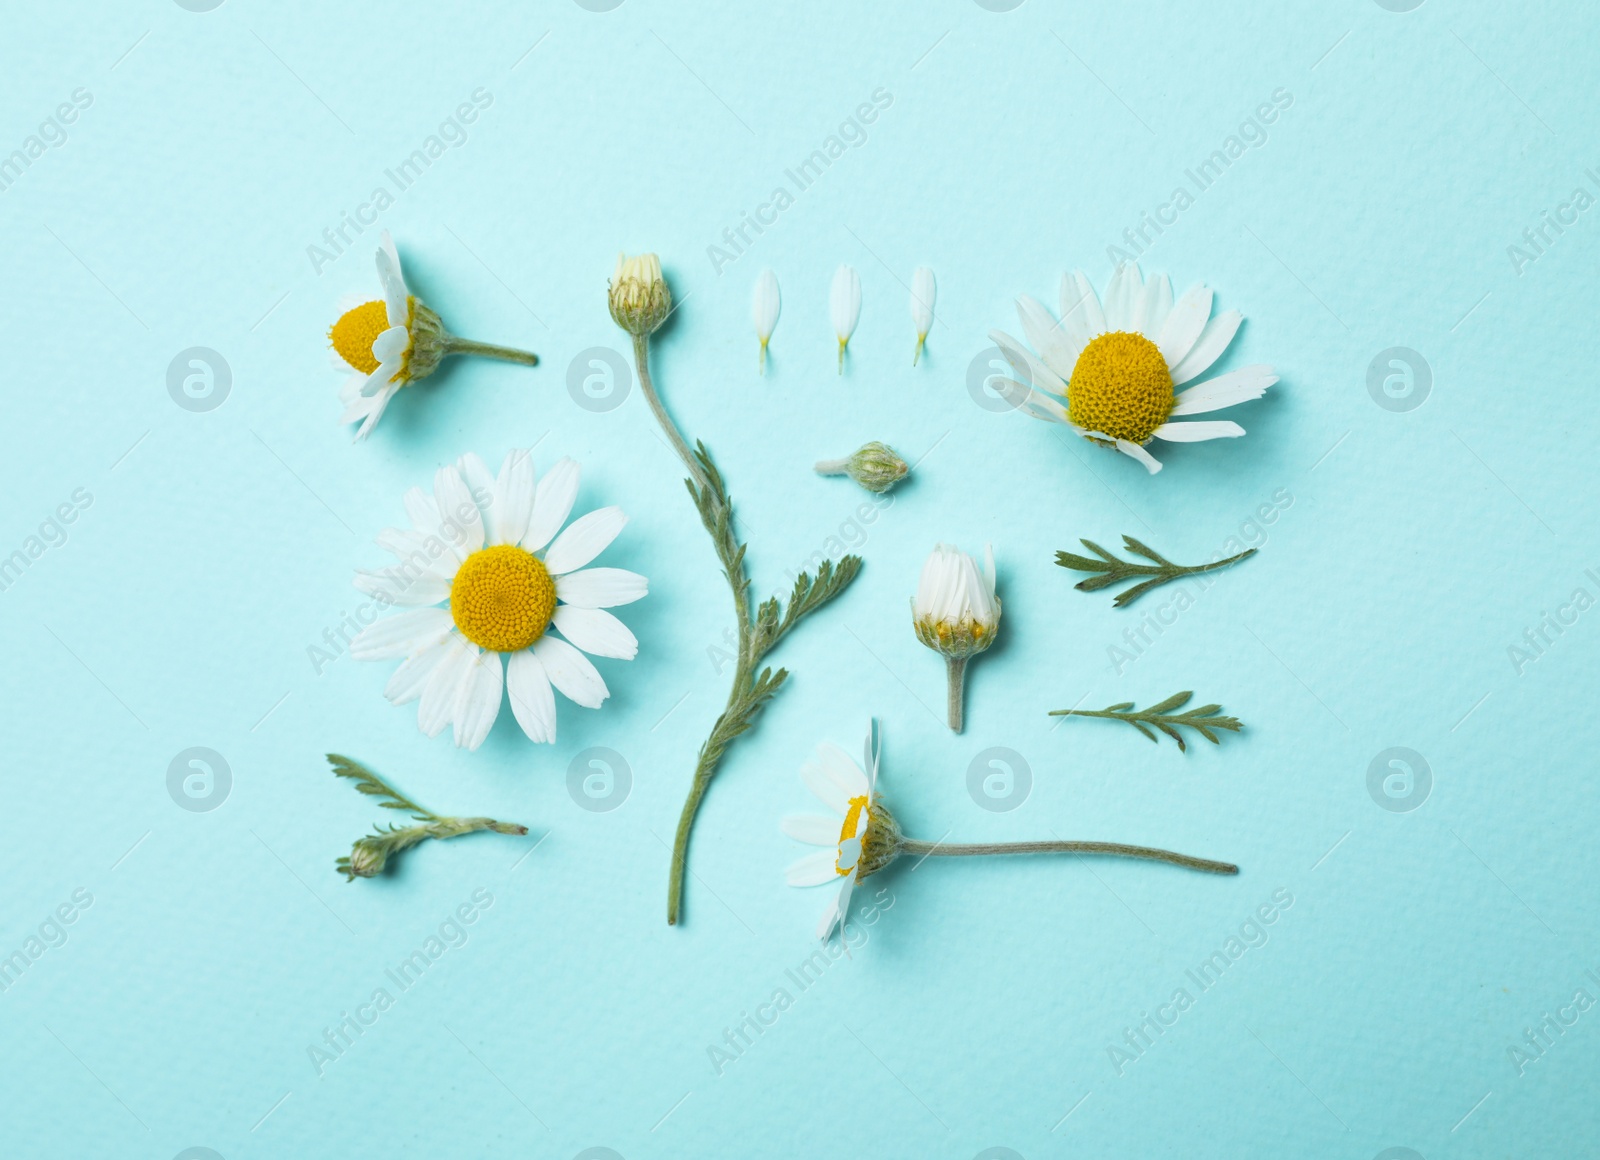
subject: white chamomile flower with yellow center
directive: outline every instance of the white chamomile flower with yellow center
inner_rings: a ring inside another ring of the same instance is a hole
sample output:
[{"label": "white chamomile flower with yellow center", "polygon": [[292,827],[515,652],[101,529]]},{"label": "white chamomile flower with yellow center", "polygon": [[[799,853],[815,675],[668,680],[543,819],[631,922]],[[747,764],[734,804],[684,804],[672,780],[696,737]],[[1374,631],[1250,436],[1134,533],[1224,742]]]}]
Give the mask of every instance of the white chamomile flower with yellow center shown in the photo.
[{"label": "white chamomile flower with yellow center", "polygon": [[875,720],[865,745],[865,771],[841,749],[827,742],[819,746],[815,759],[802,767],[801,776],[807,786],[832,812],[828,815],[797,815],[784,818],[780,827],[791,839],[824,848],[795,861],[785,873],[789,885],[800,887],[835,885],[835,894],[816,929],[816,937],[825,940],[846,921],[854,884],[892,862],[901,850],[901,836],[897,823],[876,792],[879,757],[878,733]]},{"label": "white chamomile flower with yellow center", "polygon": [[419,699],[418,725],[431,738],[451,725],[456,746],[476,750],[486,738],[498,714],[504,689],[516,721],[533,742],[556,741],[555,689],[579,705],[597,709],[610,694],[603,679],[586,655],[633,660],[637,638],[606,609],[641,599],[648,591],[646,577],[612,567],[585,567],[610,544],[628,520],[617,506],[587,513],[562,530],[577,496],[580,468],[570,459],[559,460],[537,483],[529,452],[513,449],[496,476],[472,453],[437,471],[432,495],[414,487],[403,497],[411,529],[386,528],[376,539],[398,562],[384,570],[357,572],[356,587],[381,603],[408,609],[374,622],[352,640],[350,651],[359,660],[401,659],[384,692],[396,706]]},{"label": "white chamomile flower with yellow center", "polygon": [[339,316],[328,332],[334,367],[347,376],[339,397],[345,407],[340,423],[361,423],[355,438],[364,439],[378,422],[391,399],[402,387],[432,375],[446,354],[475,354],[535,366],[538,356],[528,352],[461,339],[445,330],[439,315],[408,291],[392,237],[384,230],[375,263],[384,297],[368,300],[351,294],[340,299]]},{"label": "white chamomile flower with yellow center", "polygon": [[1178,418],[1215,411],[1260,397],[1278,379],[1271,365],[1250,365],[1206,380],[1175,394],[1174,388],[1198,379],[1224,354],[1243,320],[1237,309],[1212,316],[1213,290],[1198,284],[1175,302],[1166,274],[1145,283],[1135,263],[1123,263],[1111,277],[1103,305],[1083,272],[1062,276],[1060,321],[1029,295],[1018,299],[1018,313],[1032,352],[1003,331],[989,334],[1022,381],[1007,381],[1007,396],[1033,417],[1066,425],[1083,438],[1129,455],[1154,475],[1162,466],[1146,448],[1155,438],[1170,442],[1195,442],[1244,435],[1244,429],[1232,421],[1173,422]]}]

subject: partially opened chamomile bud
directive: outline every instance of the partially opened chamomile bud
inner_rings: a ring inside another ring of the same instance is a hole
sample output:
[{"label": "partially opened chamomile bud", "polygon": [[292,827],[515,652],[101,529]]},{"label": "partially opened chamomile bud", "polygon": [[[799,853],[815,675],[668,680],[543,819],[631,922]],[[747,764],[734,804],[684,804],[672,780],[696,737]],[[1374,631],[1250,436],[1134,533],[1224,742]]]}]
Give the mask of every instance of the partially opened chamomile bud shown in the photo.
[{"label": "partially opened chamomile bud", "polygon": [[875,440],[864,445],[846,459],[821,460],[814,466],[817,473],[825,475],[847,475],[861,486],[875,493],[886,492],[907,475],[910,467],[889,445]]},{"label": "partially opened chamomile bud", "polygon": [[951,545],[938,544],[926,560],[912,605],[914,626],[919,641],[946,658],[948,679],[948,725],[958,734],[963,728],[964,669],[969,658],[988,649],[996,636],[1002,605],[996,596],[993,548],[986,549],[985,566],[981,574],[976,560]]},{"label": "partially opened chamomile bud", "polygon": [[660,327],[672,310],[672,298],[670,289],[664,279],[658,256],[652,252],[630,258],[619,253],[613,278],[609,286],[608,303],[610,313],[617,325],[635,337],[647,336]]},{"label": "partially opened chamomile bud", "polygon": [[341,314],[328,332],[334,365],[348,376],[339,396],[345,407],[340,422],[360,422],[356,438],[364,439],[378,422],[392,397],[403,387],[432,375],[445,356],[452,354],[478,355],[534,366],[539,358],[530,352],[462,339],[448,332],[438,314],[409,292],[390,232],[384,230],[375,262],[384,297],[367,301],[357,297],[341,303]]}]

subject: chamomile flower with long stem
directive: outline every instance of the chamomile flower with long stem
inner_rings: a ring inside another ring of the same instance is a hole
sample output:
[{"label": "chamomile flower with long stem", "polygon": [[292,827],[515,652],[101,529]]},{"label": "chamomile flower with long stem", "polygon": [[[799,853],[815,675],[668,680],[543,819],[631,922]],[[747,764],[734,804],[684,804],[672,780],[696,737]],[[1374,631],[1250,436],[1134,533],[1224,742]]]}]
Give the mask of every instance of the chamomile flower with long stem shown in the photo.
[{"label": "chamomile flower with long stem", "polygon": [[770,339],[778,319],[780,308],[780,293],[776,276],[770,268],[765,268],[758,277],[753,293],[752,310],[753,320],[760,346],[759,353],[759,372],[764,376]]},{"label": "chamomile flower with long stem", "polygon": [[432,495],[414,487],[403,498],[412,527],[385,529],[376,542],[398,559],[389,569],[357,572],[356,587],[379,603],[407,609],[375,621],[351,640],[350,654],[360,660],[401,660],[383,693],[396,706],[418,701],[418,727],[431,738],[451,726],[456,746],[475,751],[485,740],[508,693],[513,716],[532,742],[555,742],[557,726],[554,690],[585,708],[598,708],[610,694],[605,681],[585,654],[630,661],[637,654],[638,640],[609,609],[646,596],[647,578],[623,569],[587,566],[614,540],[628,520],[619,507],[592,510],[563,529],[577,496],[580,468],[570,459],[559,460],[538,482],[528,451],[512,450],[497,476],[472,453],[436,471]]},{"label": "chamomile flower with long stem", "polygon": [[934,273],[929,267],[923,266],[914,271],[910,297],[910,309],[917,336],[916,346],[914,350],[913,365],[917,365],[933,321],[936,290]]},{"label": "chamomile flower with long stem", "polygon": [[688,474],[686,485],[732,592],[738,634],[737,661],[727,703],[701,747],[674,838],[669,874],[667,923],[679,922],[690,837],[701,803],[731,743],[754,726],[763,707],[787,681],[788,671],[762,666],[763,660],[801,620],[838,596],[856,576],[862,561],[849,554],[837,561],[823,561],[814,576],[804,571],[797,576],[786,608],[774,596],[753,607],[746,563],[747,546],[736,535],[733,509],[724,481],[704,443],[697,443],[692,451],[667,411],[652,378],[649,363],[649,338],[672,310],[672,295],[655,254],[619,259],[607,298],[612,319],[631,336],[641,393]]},{"label": "chamomile flower with long stem", "polygon": [[861,285],[859,275],[853,267],[846,264],[839,267],[834,277],[830,294],[830,315],[838,342],[838,373],[842,375],[847,346],[859,321],[861,306]]},{"label": "chamomile flower with long stem", "polygon": [[1166,274],[1144,282],[1136,263],[1120,264],[1108,285],[1103,304],[1083,272],[1062,276],[1059,321],[1038,301],[1024,294],[1017,302],[1019,318],[1032,350],[1001,330],[989,334],[1022,381],[1008,381],[1008,395],[1030,417],[1063,424],[1083,438],[1131,457],[1154,475],[1162,466],[1146,448],[1155,440],[1182,443],[1243,436],[1246,430],[1230,420],[1179,422],[1173,420],[1228,408],[1260,397],[1278,379],[1271,365],[1249,365],[1197,383],[1175,394],[1174,388],[1197,380],[1223,356],[1244,319],[1237,309],[1212,316],[1213,290],[1197,284],[1175,302]]},{"label": "chamomile flower with long stem", "polygon": [[816,937],[825,941],[848,921],[850,901],[856,885],[889,867],[901,854],[924,858],[1056,853],[1130,858],[1164,863],[1203,873],[1234,875],[1240,871],[1236,864],[1196,857],[1158,848],[1106,841],[1056,840],[987,843],[954,843],[913,839],[905,835],[879,790],[881,743],[876,720],[871,723],[860,765],[839,747],[826,743],[819,746],[814,760],[801,767],[802,781],[830,812],[825,815],[800,815],[783,818],[781,830],[792,839],[821,849],[797,860],[785,871],[788,884],[797,887],[831,886],[834,892],[816,928]]},{"label": "chamomile flower with long stem", "polygon": [[374,300],[349,295],[339,303],[340,315],[329,330],[331,360],[346,377],[339,399],[345,406],[341,423],[361,423],[355,438],[364,439],[376,425],[392,398],[404,387],[432,375],[445,356],[453,354],[479,355],[531,366],[538,364],[538,355],[517,349],[471,341],[449,333],[438,314],[410,292],[402,273],[399,256],[387,229],[382,234],[375,262],[383,297]]}]

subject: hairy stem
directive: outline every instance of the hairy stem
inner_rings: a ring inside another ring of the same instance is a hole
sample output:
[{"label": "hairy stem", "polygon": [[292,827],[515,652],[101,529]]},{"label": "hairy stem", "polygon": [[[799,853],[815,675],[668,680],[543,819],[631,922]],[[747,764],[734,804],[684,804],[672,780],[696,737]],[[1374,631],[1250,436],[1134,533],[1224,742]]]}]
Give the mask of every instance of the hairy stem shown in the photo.
[{"label": "hairy stem", "polygon": [[452,336],[446,344],[446,353],[482,356],[530,366],[538,365],[539,359],[536,354],[513,348],[491,344],[487,344]]},{"label": "hairy stem", "polygon": [[965,672],[967,665],[967,658],[947,657],[947,719],[950,729],[958,735],[963,729]]},{"label": "hairy stem", "polygon": [[666,435],[697,486],[703,488],[709,486],[704,471],[693,455],[656,391],[649,370],[648,335],[634,335],[633,342],[636,367],[642,390],[658,424]]},{"label": "hairy stem", "polygon": [[928,856],[967,856],[1017,854],[1066,853],[1116,856],[1163,862],[1197,871],[1223,875],[1234,875],[1240,871],[1237,865],[1182,854],[1161,849],[1110,842],[1057,840],[1002,843],[951,844],[904,839],[900,848],[904,854]]}]

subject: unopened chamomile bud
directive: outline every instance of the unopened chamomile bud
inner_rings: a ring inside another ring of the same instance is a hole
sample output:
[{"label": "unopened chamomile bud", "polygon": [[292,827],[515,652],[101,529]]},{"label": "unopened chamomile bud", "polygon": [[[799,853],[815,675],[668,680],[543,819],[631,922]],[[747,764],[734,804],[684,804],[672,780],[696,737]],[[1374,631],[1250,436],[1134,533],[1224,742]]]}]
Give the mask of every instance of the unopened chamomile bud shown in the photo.
[{"label": "unopened chamomile bud", "polygon": [[387,851],[380,840],[368,837],[354,842],[348,861],[347,872],[352,879],[356,877],[375,877],[384,870],[387,859]]},{"label": "unopened chamomile bud", "polygon": [[608,302],[610,313],[617,325],[635,337],[646,337],[660,327],[672,310],[671,292],[663,277],[659,257],[653,252],[629,258],[619,253],[613,279],[609,286]]},{"label": "unopened chamomile bud", "polygon": [[890,447],[878,440],[866,444],[845,459],[819,461],[815,466],[817,473],[825,475],[847,475],[861,486],[875,493],[885,493],[908,474],[910,466]]}]

